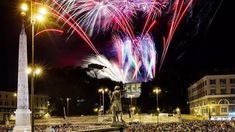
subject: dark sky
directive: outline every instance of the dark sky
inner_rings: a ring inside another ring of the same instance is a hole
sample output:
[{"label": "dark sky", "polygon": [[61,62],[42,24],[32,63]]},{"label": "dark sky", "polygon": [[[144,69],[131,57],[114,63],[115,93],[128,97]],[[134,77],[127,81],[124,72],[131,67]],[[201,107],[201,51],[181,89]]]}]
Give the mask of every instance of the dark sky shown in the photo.
[{"label": "dark sky", "polygon": [[[194,8],[186,17],[178,28],[169,49],[162,68],[157,74],[157,77],[152,81],[143,85],[144,89],[140,103],[153,99],[151,92],[153,86],[157,85],[161,86],[164,92],[160,97],[160,99],[165,100],[165,103],[180,105],[184,107],[186,106],[187,96],[186,88],[200,78],[207,74],[230,74],[235,73],[235,58],[234,23],[234,15],[232,11],[233,7],[232,0],[224,0],[220,8],[218,9],[221,0],[195,0]],[[82,64],[82,60],[93,53],[83,41],[74,35],[67,40],[66,41],[67,34],[47,33],[39,36],[35,39],[36,43],[36,55],[35,59],[37,63],[44,66],[46,70],[44,76],[40,79],[38,79],[41,84],[43,93],[47,94],[47,92],[51,94],[57,88],[49,88],[57,85],[55,84],[62,78],[57,76],[65,76],[63,72],[65,71],[74,72],[64,68],[70,66],[74,67]],[[18,38],[21,26],[21,18],[17,7],[19,3],[17,0],[0,0],[0,7],[1,16],[0,27],[0,72],[1,76],[0,83],[0,90],[16,90],[17,79],[18,45]],[[107,54],[110,45],[106,43],[110,41],[110,35],[102,35],[92,39],[99,51]],[[61,85],[60,94],[68,87],[74,87],[69,81],[59,82],[64,85]],[[26,22],[28,37],[30,34],[30,27]],[[77,79],[76,75],[81,75],[84,73],[77,72],[79,73],[71,76]],[[30,38],[28,42],[29,54],[30,52]],[[146,107],[152,108],[151,104],[146,104]],[[137,23],[134,27],[138,27],[141,23]],[[159,33],[153,32],[152,34],[157,36]],[[46,83],[50,78],[50,85]],[[58,71],[63,73],[54,74]],[[57,28],[61,26],[53,26]],[[60,78],[56,81],[56,77]],[[40,93],[40,89],[36,91]],[[164,106],[164,103],[159,104]],[[71,92],[67,94],[74,94]],[[53,73],[53,75],[48,74]]]}]

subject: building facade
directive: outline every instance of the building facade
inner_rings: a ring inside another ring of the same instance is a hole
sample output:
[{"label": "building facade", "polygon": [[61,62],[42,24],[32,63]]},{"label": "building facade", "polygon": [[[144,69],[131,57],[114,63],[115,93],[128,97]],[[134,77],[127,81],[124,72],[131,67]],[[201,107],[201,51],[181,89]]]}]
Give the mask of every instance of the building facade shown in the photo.
[{"label": "building facade", "polygon": [[228,119],[235,118],[235,75],[208,75],[206,76],[205,76],[195,83],[188,88],[188,96],[189,102],[190,114],[200,116],[207,117],[207,119]]},{"label": "building facade", "polygon": [[[17,107],[17,96],[16,92],[14,92],[0,91],[0,122],[2,122],[8,120],[14,120],[14,113]],[[48,96],[44,95],[35,95],[35,100],[34,98],[35,104],[34,102],[35,113],[34,113],[36,118],[39,118],[46,114],[48,111]]]}]

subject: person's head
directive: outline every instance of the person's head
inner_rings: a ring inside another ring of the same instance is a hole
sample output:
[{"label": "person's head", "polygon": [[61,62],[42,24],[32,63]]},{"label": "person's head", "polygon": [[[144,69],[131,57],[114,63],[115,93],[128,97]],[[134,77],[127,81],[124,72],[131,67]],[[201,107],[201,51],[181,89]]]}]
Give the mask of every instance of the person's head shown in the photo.
[{"label": "person's head", "polygon": [[114,90],[120,90],[120,86],[115,86]]}]

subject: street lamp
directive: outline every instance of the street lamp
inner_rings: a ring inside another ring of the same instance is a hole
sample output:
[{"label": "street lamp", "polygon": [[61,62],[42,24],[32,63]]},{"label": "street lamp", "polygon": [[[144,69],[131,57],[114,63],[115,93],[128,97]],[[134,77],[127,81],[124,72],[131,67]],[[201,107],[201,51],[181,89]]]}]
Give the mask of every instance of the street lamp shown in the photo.
[{"label": "street lamp", "polygon": [[28,66],[27,73],[30,74],[35,77],[36,76],[38,76],[42,74],[42,68],[40,67],[34,67],[34,68],[33,70],[30,66],[29,68]]},{"label": "street lamp", "polygon": [[69,101],[72,99],[70,98],[66,98],[67,106],[67,116],[69,116]]},{"label": "street lamp", "polygon": [[158,87],[154,89],[153,92],[154,93],[156,94],[157,107],[158,109],[158,95],[161,91],[162,90]]},{"label": "street lamp", "polygon": [[160,108],[158,106],[157,111],[160,112]]},{"label": "street lamp", "polygon": [[20,9],[21,7],[21,11],[24,12],[28,11],[28,5],[26,3],[22,3]]},{"label": "street lamp", "polygon": [[177,107],[176,109],[177,115],[178,113],[179,122],[181,122],[181,111],[179,107]]},{"label": "street lamp", "polygon": [[94,108],[93,110],[96,114],[98,112],[98,108]]},{"label": "street lamp", "polygon": [[154,93],[156,94],[156,98],[157,106],[157,117],[158,115],[157,120],[157,124],[159,121],[159,110],[160,110],[158,106],[158,95],[161,91],[162,90],[158,87],[154,89],[153,92]]},{"label": "street lamp", "polygon": [[180,111],[180,110],[177,106],[176,111],[178,115]]},{"label": "street lamp", "polygon": [[[32,132],[34,131],[34,117],[33,119],[34,111],[34,79],[35,76],[40,74],[41,72],[41,70],[37,68],[36,67],[34,63],[34,26],[36,22],[40,22],[45,19],[44,18],[44,17],[47,12],[46,8],[42,7],[41,6],[37,12],[34,12],[34,1],[32,0],[30,0],[30,14],[31,30],[31,38],[32,46],[31,67],[32,65],[31,71],[29,68],[28,71],[29,73],[32,72],[31,79],[31,105],[30,103],[31,109],[31,128]],[[22,3],[21,6],[21,15],[24,16],[25,16],[29,8],[27,3]]]},{"label": "street lamp", "polygon": [[27,72],[30,76],[31,74],[31,104],[30,102],[31,108],[31,113],[32,111],[31,116],[31,123],[32,127],[31,125],[32,129],[31,127],[32,132],[34,131],[34,116],[33,118],[34,114],[34,79],[37,75],[38,76],[42,74],[42,68],[40,67],[33,66],[33,69],[32,67],[28,67]]},{"label": "street lamp", "polygon": [[104,93],[109,91],[108,88],[101,88],[97,90],[99,91],[97,92],[102,93],[102,100],[103,112],[103,116],[105,114],[104,107]]}]

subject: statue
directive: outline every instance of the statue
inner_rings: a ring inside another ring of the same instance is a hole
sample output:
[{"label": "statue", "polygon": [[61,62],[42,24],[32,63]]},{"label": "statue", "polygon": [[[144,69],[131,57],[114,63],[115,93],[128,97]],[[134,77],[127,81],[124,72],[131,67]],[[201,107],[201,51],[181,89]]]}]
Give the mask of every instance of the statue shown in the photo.
[{"label": "statue", "polygon": [[122,119],[122,106],[121,102],[122,92],[120,88],[120,86],[115,86],[114,90],[113,92],[109,91],[109,97],[111,102],[111,106],[110,108],[112,113],[113,119],[113,124],[116,124],[124,122]]}]

